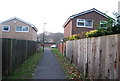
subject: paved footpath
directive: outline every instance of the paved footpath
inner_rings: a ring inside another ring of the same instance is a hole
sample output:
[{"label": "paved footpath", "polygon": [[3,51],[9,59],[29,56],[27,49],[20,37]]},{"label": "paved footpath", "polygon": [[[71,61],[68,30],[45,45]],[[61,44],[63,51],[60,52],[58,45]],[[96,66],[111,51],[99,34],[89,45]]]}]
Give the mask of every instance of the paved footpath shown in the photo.
[{"label": "paved footpath", "polygon": [[33,79],[65,79],[65,75],[66,76],[59,64],[57,60],[53,54],[52,53],[50,48],[45,48],[45,50],[42,58],[37,67],[36,71],[35,72],[35,76],[34,74]]}]

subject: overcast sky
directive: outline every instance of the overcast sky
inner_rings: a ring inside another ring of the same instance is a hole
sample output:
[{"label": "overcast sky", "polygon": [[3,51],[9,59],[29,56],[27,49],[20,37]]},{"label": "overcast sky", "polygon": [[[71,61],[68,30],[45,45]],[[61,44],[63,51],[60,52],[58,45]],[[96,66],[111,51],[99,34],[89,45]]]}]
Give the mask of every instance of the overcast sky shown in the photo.
[{"label": "overcast sky", "polygon": [[108,11],[107,14],[113,17],[112,12],[117,11],[118,11],[118,1],[120,1],[120,0],[0,0],[0,21],[4,21],[5,20],[13,17],[17,17],[30,23],[35,25],[38,29],[38,33],[44,32],[43,31],[43,23],[48,23],[45,26],[45,30],[49,32],[64,32],[62,27],[65,22],[69,16],[79,13],[83,11],[89,10],[90,9],[95,8],[105,13],[107,11]]}]

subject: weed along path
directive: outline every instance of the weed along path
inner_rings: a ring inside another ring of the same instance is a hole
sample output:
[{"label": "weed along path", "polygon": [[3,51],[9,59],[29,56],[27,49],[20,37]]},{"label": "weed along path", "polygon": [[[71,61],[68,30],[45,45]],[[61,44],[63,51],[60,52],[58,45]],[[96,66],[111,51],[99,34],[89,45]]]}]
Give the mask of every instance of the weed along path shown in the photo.
[{"label": "weed along path", "polygon": [[45,50],[42,58],[37,67],[34,76],[33,74],[33,79],[66,79],[66,76],[59,64],[57,60],[53,54],[52,53],[50,48],[45,48]]}]

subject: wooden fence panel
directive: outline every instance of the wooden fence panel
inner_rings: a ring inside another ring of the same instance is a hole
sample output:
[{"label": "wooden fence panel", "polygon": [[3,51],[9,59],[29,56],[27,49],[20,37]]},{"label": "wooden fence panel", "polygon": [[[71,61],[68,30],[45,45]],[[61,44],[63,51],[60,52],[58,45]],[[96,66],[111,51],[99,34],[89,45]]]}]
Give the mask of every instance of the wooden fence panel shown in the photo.
[{"label": "wooden fence panel", "polygon": [[117,59],[117,63],[118,67],[117,65],[118,70],[117,68],[118,72],[118,78],[120,81],[120,35],[116,35],[118,36],[118,54]]},{"label": "wooden fence panel", "polygon": [[87,59],[88,61],[87,54],[87,48],[88,50],[87,43],[88,45],[87,40],[88,39],[84,39],[84,55],[83,53],[84,57],[84,74],[86,77],[88,67],[87,64]]},{"label": "wooden fence panel", "polygon": [[[9,39],[4,40],[6,39],[2,39],[2,53],[2,58],[3,60],[4,58],[4,62],[2,59],[2,67],[2,71],[3,75],[8,74],[10,74],[9,70],[10,68],[10,62],[11,48],[11,40]],[[3,48],[7,48],[5,49],[3,49]]]},{"label": "wooden fence panel", "polygon": [[105,75],[105,64],[106,52],[106,37],[104,35],[101,39],[100,37],[101,42],[100,40],[100,51],[99,49],[100,53],[100,75],[99,75],[101,79],[103,79]]},{"label": "wooden fence panel", "polygon": [[82,44],[83,40],[83,38],[80,42],[80,70],[83,71],[84,71],[83,66],[83,59],[84,61],[83,52],[83,42]]},{"label": "wooden fence panel", "polygon": [[79,66],[80,68],[80,54],[81,56],[80,51],[80,40],[77,40],[78,44],[78,53],[77,62],[77,66],[80,70]]},{"label": "wooden fence panel", "polygon": [[76,41],[74,41],[73,46],[73,56],[72,54],[73,58],[72,59],[74,64],[77,65],[77,61],[76,63],[77,59],[76,61],[77,57],[77,48]]},{"label": "wooden fence panel", "polygon": [[33,41],[23,40],[9,39],[2,39],[2,75],[4,76],[8,76],[12,74],[16,69],[17,68],[28,58],[36,52],[37,52],[37,48],[41,48],[36,46],[38,45],[37,44],[39,43]]},{"label": "wooden fence panel", "polygon": [[92,67],[93,69],[92,58],[92,42],[91,44],[92,41],[90,37],[88,44],[89,42],[88,47],[88,72],[90,77],[92,77],[92,69],[93,71]]},{"label": "wooden fence panel", "polygon": [[120,35],[111,35],[107,36],[97,37],[95,39],[95,37],[83,39],[72,41],[67,41],[66,44],[66,57],[79,68],[80,72],[83,72],[84,74],[84,76],[88,76],[94,79],[117,79],[119,78],[120,80]]},{"label": "wooden fence panel", "polygon": [[91,38],[88,38],[87,41],[88,42],[87,47],[87,57],[88,69],[88,76],[90,76],[91,72],[91,66],[92,68],[91,64],[92,66],[91,62],[91,58],[90,60],[91,54]]},{"label": "wooden fence panel", "polygon": [[101,45],[100,40],[101,42],[100,37],[99,37],[97,38],[96,39],[96,47],[95,60],[95,76],[96,74],[95,79],[96,79],[100,78],[99,74],[100,76],[100,68],[99,70],[100,66],[100,43]]}]

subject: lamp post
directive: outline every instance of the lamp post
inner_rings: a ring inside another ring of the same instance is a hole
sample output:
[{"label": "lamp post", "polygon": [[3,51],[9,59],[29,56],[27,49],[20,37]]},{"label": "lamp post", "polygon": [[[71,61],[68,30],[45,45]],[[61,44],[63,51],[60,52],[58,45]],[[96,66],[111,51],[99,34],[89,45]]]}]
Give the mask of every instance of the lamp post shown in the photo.
[{"label": "lamp post", "polygon": [[44,46],[45,34],[45,24],[46,24],[48,23],[44,23],[43,26],[43,52],[44,50]]}]

